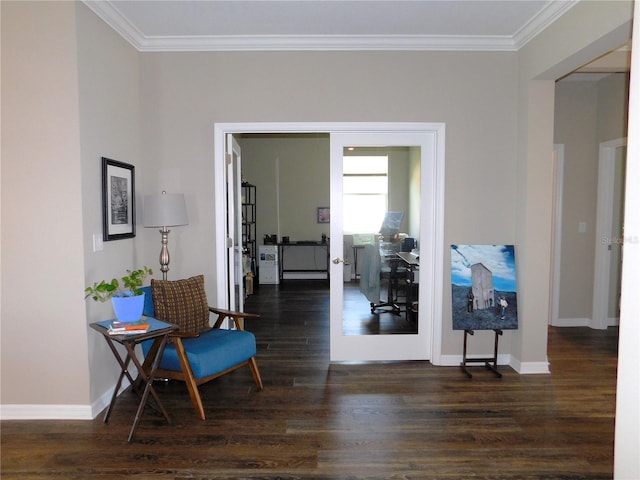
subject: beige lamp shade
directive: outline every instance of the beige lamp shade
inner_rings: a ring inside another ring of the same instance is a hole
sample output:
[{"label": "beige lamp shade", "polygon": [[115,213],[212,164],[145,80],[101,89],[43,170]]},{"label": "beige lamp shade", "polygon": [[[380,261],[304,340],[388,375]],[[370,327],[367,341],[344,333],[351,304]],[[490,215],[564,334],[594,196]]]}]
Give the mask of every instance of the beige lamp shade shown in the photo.
[{"label": "beige lamp shade", "polygon": [[144,197],[144,227],[163,227],[187,225],[188,223],[185,200],[183,194],[168,194],[164,192],[162,194],[156,195],[148,195]]}]

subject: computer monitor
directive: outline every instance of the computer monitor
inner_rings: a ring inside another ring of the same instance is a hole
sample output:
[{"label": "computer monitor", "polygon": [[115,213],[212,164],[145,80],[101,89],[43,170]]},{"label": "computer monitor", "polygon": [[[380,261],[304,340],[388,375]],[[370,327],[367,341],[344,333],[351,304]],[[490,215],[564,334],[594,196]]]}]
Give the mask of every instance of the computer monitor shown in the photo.
[{"label": "computer monitor", "polygon": [[404,216],[404,212],[387,212],[384,219],[379,233],[386,237],[392,237],[398,234],[400,230]]}]

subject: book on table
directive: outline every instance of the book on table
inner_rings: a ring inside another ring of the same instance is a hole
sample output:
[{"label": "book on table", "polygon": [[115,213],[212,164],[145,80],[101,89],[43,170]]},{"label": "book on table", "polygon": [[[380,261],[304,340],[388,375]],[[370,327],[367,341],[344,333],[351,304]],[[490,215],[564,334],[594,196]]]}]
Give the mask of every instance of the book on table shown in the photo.
[{"label": "book on table", "polygon": [[113,321],[109,327],[108,332],[111,335],[132,335],[146,333],[149,329],[149,323],[146,318],[147,317],[143,317],[139,320],[134,322],[125,322]]}]

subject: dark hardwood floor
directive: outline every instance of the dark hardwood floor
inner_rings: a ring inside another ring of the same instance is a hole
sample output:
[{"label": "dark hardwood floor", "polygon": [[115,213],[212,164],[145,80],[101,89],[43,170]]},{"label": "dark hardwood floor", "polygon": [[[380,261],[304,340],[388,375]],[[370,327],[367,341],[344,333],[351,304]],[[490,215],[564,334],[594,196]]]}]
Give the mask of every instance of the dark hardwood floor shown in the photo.
[{"label": "dark hardwood floor", "polygon": [[617,336],[617,329],[597,331],[584,328],[550,329],[549,346],[552,375],[519,375],[506,366],[500,368],[504,378],[498,379],[482,367],[474,367],[471,381],[456,367],[435,367],[426,362],[402,362],[351,364],[329,364],[328,290],[321,284],[290,283],[249,297],[248,310],[262,313],[262,319],[246,323],[258,338],[258,362],[266,389],[256,393],[248,368],[201,386],[207,419],[198,421],[183,383],[157,383],[158,391],[173,421],[170,425],[152,408],[145,411],[132,444],[126,442],[138,399],[130,390],[121,395],[108,425],[102,422],[102,415],[92,421],[3,421],[1,425],[1,471],[3,479],[271,479],[570,479],[591,480],[612,478]]},{"label": "dark hardwood floor", "polygon": [[[388,306],[374,309],[374,313],[371,312],[371,303],[360,290],[358,281],[344,283],[343,335],[408,334],[418,334],[418,327],[415,315],[406,315],[405,302],[406,297],[402,289],[393,290],[391,298],[400,308],[400,313]],[[389,303],[387,285],[383,283],[381,290],[380,304]]]}]

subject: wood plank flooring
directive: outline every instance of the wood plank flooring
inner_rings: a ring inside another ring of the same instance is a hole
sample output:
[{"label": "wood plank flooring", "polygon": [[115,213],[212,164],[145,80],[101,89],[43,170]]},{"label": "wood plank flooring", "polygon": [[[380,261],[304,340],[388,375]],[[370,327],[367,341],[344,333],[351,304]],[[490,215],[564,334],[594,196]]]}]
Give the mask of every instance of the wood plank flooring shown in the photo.
[{"label": "wood plank flooring", "polygon": [[138,399],[130,390],[120,397],[108,425],[102,422],[102,415],[92,421],[2,421],[1,426],[1,475],[3,479],[121,479],[454,479],[595,480],[612,478],[617,341],[617,329],[597,331],[584,328],[550,329],[549,352],[552,375],[519,375],[507,367],[501,367],[502,380],[478,366],[471,381],[456,367],[434,367],[427,362],[400,362],[357,364],[329,364],[328,290],[323,284],[292,282],[250,297],[247,310],[260,312],[263,318],[246,324],[258,336],[258,362],[266,389],[256,393],[248,368],[201,386],[207,420],[197,420],[184,385],[177,382],[157,383],[158,391],[172,419],[171,426],[154,410],[146,409],[132,444],[126,442]]}]

